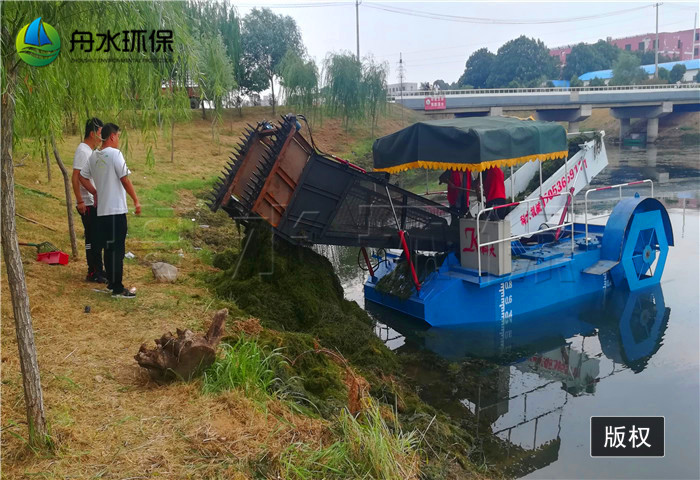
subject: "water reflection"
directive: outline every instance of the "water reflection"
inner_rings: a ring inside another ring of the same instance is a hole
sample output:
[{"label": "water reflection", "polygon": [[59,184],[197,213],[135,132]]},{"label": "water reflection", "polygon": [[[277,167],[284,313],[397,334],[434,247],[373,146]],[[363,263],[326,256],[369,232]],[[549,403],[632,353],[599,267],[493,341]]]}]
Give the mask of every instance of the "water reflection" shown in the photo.
[{"label": "water reflection", "polygon": [[[434,328],[421,329],[419,325],[407,326],[406,318],[395,315],[392,311],[373,305],[367,307],[395,343],[401,335],[404,343],[396,350],[416,351],[426,349],[442,357],[461,364],[460,381],[446,394],[445,388],[424,388],[422,395],[427,401],[455,414],[461,405],[474,415],[480,434],[495,435],[505,442],[496,451],[485,452],[487,461],[497,459],[511,475],[520,476],[541,468],[557,460],[561,443],[562,417],[564,410],[572,397],[595,395],[598,383],[627,369],[637,373],[644,370],[649,360],[660,348],[669,319],[671,309],[666,307],[661,287],[657,286],[637,293],[619,290],[590,297],[569,307],[564,314],[544,311],[534,316],[513,319],[512,324],[504,326],[489,324],[448,329]],[[440,375],[434,369],[428,374],[414,373],[416,378]],[[474,365],[469,364],[475,359],[481,359]]]}]

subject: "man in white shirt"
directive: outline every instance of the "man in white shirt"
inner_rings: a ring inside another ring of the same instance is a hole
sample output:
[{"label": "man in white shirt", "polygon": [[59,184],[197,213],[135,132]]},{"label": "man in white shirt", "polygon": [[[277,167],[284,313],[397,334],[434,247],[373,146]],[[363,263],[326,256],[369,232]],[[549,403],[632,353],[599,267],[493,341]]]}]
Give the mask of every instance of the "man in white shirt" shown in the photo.
[{"label": "man in white shirt", "polygon": [[[136,215],[140,215],[141,207],[133,186],[128,176],[131,173],[127,167],[123,155],[118,149],[120,132],[118,126],[108,122],[102,128],[101,134],[103,142],[101,151],[95,151],[80,172],[80,182],[89,192],[95,196],[101,243],[104,248],[104,259],[107,282],[107,288],[112,291],[112,297],[132,298],[136,295],[129,289],[125,288],[122,282],[123,274],[123,263],[125,251],[125,242],[127,231],[127,207],[126,194],[128,193],[134,203]],[[89,180],[94,180],[94,187]]]},{"label": "man in white shirt", "polygon": [[86,281],[105,283],[102,258],[102,251],[96,239],[97,229],[97,215],[93,197],[80,183],[79,178],[81,169],[88,161],[93,152],[101,143],[101,131],[103,124],[99,118],[91,118],[86,121],[84,141],[76,148],[73,162],[72,185],[76,200],[77,209],[80,214],[84,228],[85,250],[88,269]]}]

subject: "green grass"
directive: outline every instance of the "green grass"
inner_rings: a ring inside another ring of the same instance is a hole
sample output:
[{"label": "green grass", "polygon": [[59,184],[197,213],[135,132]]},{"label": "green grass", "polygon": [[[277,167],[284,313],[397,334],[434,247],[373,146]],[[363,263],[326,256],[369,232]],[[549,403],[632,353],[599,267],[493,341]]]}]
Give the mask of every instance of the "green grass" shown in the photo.
[{"label": "green grass", "polygon": [[338,420],[337,433],[339,440],[327,447],[315,446],[298,443],[287,448],[280,457],[282,478],[301,480],[321,478],[330,479],[394,479],[415,477],[418,471],[418,458],[419,436],[417,431],[403,432],[395,425],[392,429],[383,418],[377,402],[370,400],[367,409],[356,417],[344,409]]},{"label": "green grass", "polygon": [[238,388],[243,390],[246,395],[254,398],[262,396],[263,397],[274,394],[280,389],[280,381],[273,370],[275,363],[279,363],[284,361],[279,351],[274,350],[268,354],[256,341],[242,336],[234,345],[222,344],[223,356],[217,359],[204,373],[203,389],[205,393],[218,393]]}]

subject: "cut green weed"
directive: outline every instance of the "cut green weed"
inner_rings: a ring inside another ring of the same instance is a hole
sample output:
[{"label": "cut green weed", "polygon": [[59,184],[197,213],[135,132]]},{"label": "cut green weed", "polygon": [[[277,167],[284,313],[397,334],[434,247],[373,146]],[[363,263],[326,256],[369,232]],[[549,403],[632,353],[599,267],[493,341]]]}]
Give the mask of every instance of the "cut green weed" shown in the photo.
[{"label": "cut green weed", "polygon": [[280,458],[282,477],[290,479],[313,479],[317,478],[336,479],[353,479],[357,478],[376,479],[404,479],[417,478],[419,473],[418,432],[403,432],[396,425],[392,430],[383,418],[379,405],[376,401],[371,401],[365,411],[357,416],[353,416],[346,408],[340,415],[337,429],[340,440],[327,447],[315,448],[305,444],[296,444],[289,447]]},{"label": "cut green weed", "polygon": [[266,353],[262,347],[255,341],[242,336],[234,345],[221,345],[224,355],[215,361],[213,365],[205,371],[203,388],[205,393],[217,393],[234,389],[239,387],[249,396],[253,397],[261,395],[266,396],[275,393],[279,388],[280,381],[276,376],[273,369],[273,363],[285,362],[278,350],[274,350],[270,353]]}]

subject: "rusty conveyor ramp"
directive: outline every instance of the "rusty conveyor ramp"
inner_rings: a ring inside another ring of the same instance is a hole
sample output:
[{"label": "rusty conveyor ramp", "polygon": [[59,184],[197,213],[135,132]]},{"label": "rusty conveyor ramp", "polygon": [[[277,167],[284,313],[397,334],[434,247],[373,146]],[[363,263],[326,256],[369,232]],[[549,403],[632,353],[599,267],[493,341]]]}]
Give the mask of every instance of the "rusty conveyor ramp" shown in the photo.
[{"label": "rusty conveyor ramp", "polygon": [[389,183],[388,175],[369,172],[331,155],[321,153],[300,134],[301,125],[294,115],[286,115],[275,125],[264,121],[248,128],[222,177],[215,187],[209,207],[214,211],[221,208],[234,220],[244,225],[261,221],[273,228],[276,234],[295,244],[319,244],[384,248],[396,248],[400,246],[398,230],[406,231],[411,249],[445,252],[458,242],[458,233],[449,227],[446,219],[449,215],[446,207]]}]

